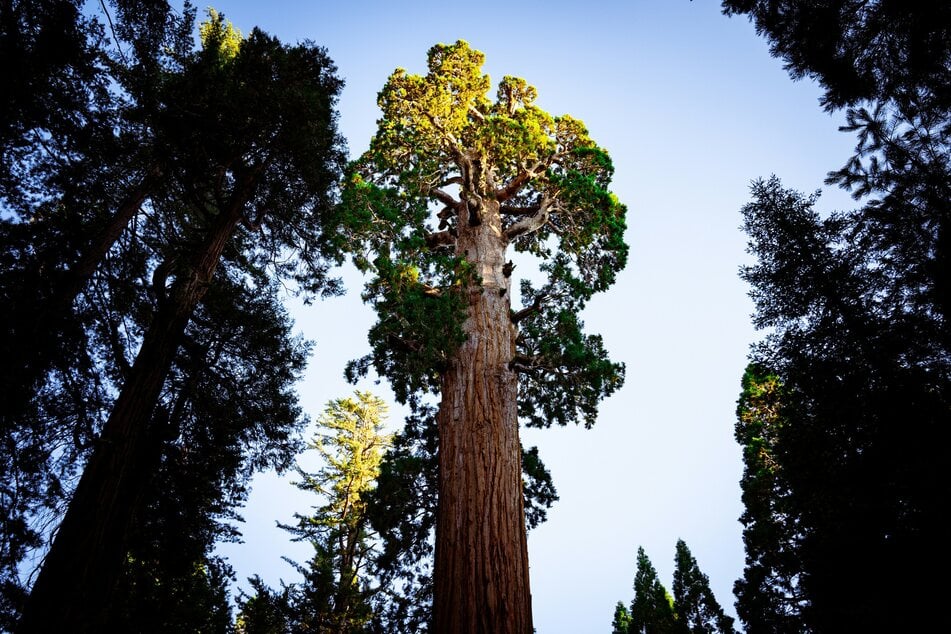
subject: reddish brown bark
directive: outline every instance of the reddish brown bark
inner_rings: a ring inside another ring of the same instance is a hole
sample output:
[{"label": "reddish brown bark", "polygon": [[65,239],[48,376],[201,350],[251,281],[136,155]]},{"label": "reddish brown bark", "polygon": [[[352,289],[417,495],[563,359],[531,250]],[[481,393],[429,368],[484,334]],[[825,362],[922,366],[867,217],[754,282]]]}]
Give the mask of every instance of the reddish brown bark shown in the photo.
[{"label": "reddish brown bark", "polygon": [[491,200],[480,209],[482,223],[473,227],[461,222],[456,251],[475,265],[483,284],[471,289],[465,330],[467,339],[454,356],[443,376],[439,418],[439,497],[434,578],[433,628],[436,633],[529,634],[533,631],[527,547],[521,480],[521,456],[516,408],[517,378],[509,366],[515,351],[515,328],[510,320],[509,279],[503,273],[506,240],[502,234],[498,203]]},{"label": "reddish brown bark", "polygon": [[19,633],[73,632],[97,631],[97,624],[109,606],[109,598],[121,571],[126,550],[126,534],[142,491],[151,474],[154,437],[148,427],[161,390],[192,313],[207,291],[222,252],[241,218],[244,205],[250,194],[249,180],[213,222],[200,251],[195,254],[189,274],[174,284],[168,298],[161,305],[145,337],[130,374],[104,427],[98,443],[85,469],[32,591],[17,629]]}]

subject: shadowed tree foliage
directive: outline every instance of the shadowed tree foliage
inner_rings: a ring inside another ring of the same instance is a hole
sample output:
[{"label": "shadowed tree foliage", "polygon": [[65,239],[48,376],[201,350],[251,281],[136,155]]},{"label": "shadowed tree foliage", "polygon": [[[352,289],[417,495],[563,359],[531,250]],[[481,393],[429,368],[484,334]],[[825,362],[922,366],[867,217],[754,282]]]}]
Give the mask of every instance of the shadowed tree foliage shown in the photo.
[{"label": "shadowed tree foliage", "polygon": [[[487,96],[491,80],[480,71],[484,56],[463,42],[431,48],[425,77],[395,70],[378,97],[383,114],[369,150],[349,170],[340,207],[339,234],[360,268],[373,274],[364,297],[377,310],[378,320],[370,332],[371,354],[351,366],[351,376],[373,367],[390,380],[397,398],[404,402],[425,391],[439,392],[438,435],[439,487],[435,549],[434,626],[437,631],[532,631],[517,416],[534,425],[574,422],[594,423],[597,402],[622,384],[623,367],[608,360],[600,338],[583,334],[577,314],[594,293],[608,288],[625,262],[624,208],[608,189],[613,170],[608,155],[590,139],[581,122],[568,116],[553,117],[535,106],[536,89],[519,78],[504,77],[492,102]],[[538,287],[521,283],[522,309],[511,311],[513,262],[507,259],[508,246],[541,259],[545,281]],[[461,520],[467,515],[486,518],[477,525]]]},{"label": "shadowed tree foliage", "polygon": [[673,582],[674,606],[681,632],[687,632],[691,634],[735,634],[732,617],[726,615],[710,589],[708,576],[700,570],[696,560],[683,540],[678,540],[676,546],[675,565]]},{"label": "shadowed tree foliage", "polygon": [[807,4],[790,0],[722,0],[723,11],[728,15],[745,14],[754,23],[758,32],[769,40],[773,56],[783,59],[792,78],[812,77],[817,80],[826,92],[822,102],[827,109],[835,109],[869,100],[889,100],[917,95],[946,109],[951,105],[951,6],[940,0],[926,0],[910,3],[899,0],[821,0]]},{"label": "shadowed tree foliage", "polygon": [[800,631],[837,631],[947,629],[947,618],[906,607],[940,600],[940,590],[931,583],[913,587],[906,580],[928,577],[928,569],[944,569],[951,562],[940,543],[951,483],[938,454],[947,441],[951,337],[951,228],[947,202],[951,199],[951,9],[947,2],[841,1],[806,3],[766,0],[723,3],[725,12],[747,14],[794,77],[812,76],[822,85],[826,110],[846,108],[844,131],[857,134],[855,155],[826,181],[849,190],[861,206],[850,212],[821,216],[814,210],[815,198],[783,188],[777,178],[753,183],[753,201],[744,210],[745,226],[757,264],[742,271],[756,303],[755,324],[772,332],[753,351],[741,401],[736,436],[745,447],[744,500],[748,559],[744,578],[737,583],[738,611],[751,632],[789,625]]},{"label": "shadowed tree foliage", "polygon": [[628,631],[632,634],[663,634],[679,632],[679,624],[674,610],[673,599],[660,581],[656,571],[642,547],[638,547],[637,564],[634,583],[634,595],[629,612],[630,621]]},{"label": "shadowed tree foliage", "polygon": [[806,631],[801,616],[804,599],[799,584],[802,565],[795,552],[796,521],[790,510],[789,490],[781,473],[776,451],[784,421],[780,416],[782,389],[778,376],[750,363],[743,376],[741,393],[737,409],[736,439],[743,449],[744,472],[741,484],[744,512],[740,519],[744,527],[743,536],[746,558],[743,578],[734,582],[737,612],[749,634],[786,631]]},{"label": "shadowed tree foliage", "polygon": [[293,387],[304,369],[309,347],[291,333],[291,323],[279,302],[277,290],[256,292],[220,275],[191,321],[156,416],[169,417],[161,430],[159,466],[137,508],[130,533],[127,560],[104,627],[107,631],[142,632],[191,631],[228,632],[231,626],[228,583],[232,576],[229,566],[212,555],[217,542],[237,539],[235,507],[246,500],[251,474],[263,468],[287,469],[300,445],[296,435],[306,420],[299,408]]},{"label": "shadowed tree foliage", "polygon": [[[744,477],[748,555],[747,576],[737,586],[743,619],[778,622],[800,613],[805,628],[820,631],[909,627],[938,622],[934,615],[910,614],[900,607],[938,590],[910,586],[906,583],[947,557],[932,551],[941,538],[951,479],[940,465],[949,414],[949,355],[943,344],[944,319],[921,302],[928,290],[907,283],[900,260],[865,239],[865,231],[879,232],[864,219],[870,208],[823,218],[813,209],[814,198],[784,189],[776,178],[753,185],[754,201],[744,208],[745,226],[757,263],[743,270],[757,308],[756,325],[773,330],[751,355],[758,368],[772,368],[782,387],[779,392],[758,369],[741,403],[738,436],[746,446],[747,471]],[[753,615],[753,608],[780,612]],[[762,434],[750,437],[759,425]]]},{"label": "shadowed tree foliage", "polygon": [[[177,438],[179,394],[190,395],[188,383],[201,384],[202,361],[226,362],[206,355],[217,346],[209,331],[188,331],[209,292],[223,279],[239,289],[220,295],[238,302],[242,293],[272,297],[275,281],[291,281],[309,295],[337,292],[319,245],[323,216],[331,202],[342,162],[341,141],[335,131],[334,102],[341,83],[323,49],[311,45],[287,46],[256,30],[243,40],[214,13],[199,50],[183,53],[155,76],[146,77],[121,97],[139,101],[128,109],[149,125],[145,152],[160,157],[162,184],[142,195],[148,204],[136,204],[92,263],[92,274],[80,287],[78,306],[90,308],[89,321],[82,325],[92,345],[78,346],[90,360],[92,385],[103,384],[100,412],[109,413],[87,426],[96,443],[80,451],[90,456],[30,597],[20,627],[23,632],[93,627],[105,618],[110,594],[127,557],[128,538],[135,532],[134,511],[146,503],[150,479],[163,468],[162,438]],[[298,414],[267,421],[276,427],[262,430],[254,406],[283,407],[285,378],[298,372],[284,350],[272,359],[292,365],[273,369],[272,396],[241,398],[233,406],[250,407],[242,426],[229,430],[222,421],[203,417],[202,425],[223,425],[211,435],[225,453],[235,452],[255,468],[287,460],[277,456],[294,445],[280,440],[296,429]],[[215,456],[209,444],[209,457],[194,456],[208,478],[233,481],[241,469]],[[49,380],[39,394],[58,399],[67,390]],[[211,514],[227,495],[196,503],[198,511]],[[248,383],[239,371],[221,375]],[[20,234],[21,224],[11,223],[9,234]],[[245,441],[260,444],[258,457]],[[32,266],[27,245],[24,271]],[[286,336],[286,329],[278,319],[279,336]],[[247,359],[271,354],[254,351]],[[189,332],[197,333],[189,351]]]}]

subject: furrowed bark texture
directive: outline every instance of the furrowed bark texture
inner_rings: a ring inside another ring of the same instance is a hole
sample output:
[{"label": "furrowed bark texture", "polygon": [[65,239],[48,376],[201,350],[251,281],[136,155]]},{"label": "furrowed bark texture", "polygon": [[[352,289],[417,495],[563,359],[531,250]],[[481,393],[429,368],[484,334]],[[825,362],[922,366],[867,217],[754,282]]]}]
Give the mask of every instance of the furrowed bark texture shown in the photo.
[{"label": "furrowed bark texture", "polygon": [[480,212],[481,224],[474,226],[460,222],[457,252],[476,265],[483,286],[470,289],[467,319],[464,328],[468,338],[455,355],[444,374],[439,415],[439,499],[435,557],[433,623],[436,633],[529,634],[533,631],[516,402],[517,378],[508,365],[514,356],[515,328],[509,317],[510,303],[509,279],[503,275],[506,240],[502,234],[497,201],[485,201]]},{"label": "furrowed bark texture", "polygon": [[168,298],[162,303],[146,335],[129,377],[121,392],[85,469],[28,600],[17,628],[17,633],[84,632],[97,631],[122,567],[126,551],[126,535],[143,488],[154,470],[152,446],[156,438],[150,432],[149,425],[163,385],[192,313],[207,291],[223,250],[241,218],[247,192],[233,202],[214,222],[188,274],[174,283]]}]

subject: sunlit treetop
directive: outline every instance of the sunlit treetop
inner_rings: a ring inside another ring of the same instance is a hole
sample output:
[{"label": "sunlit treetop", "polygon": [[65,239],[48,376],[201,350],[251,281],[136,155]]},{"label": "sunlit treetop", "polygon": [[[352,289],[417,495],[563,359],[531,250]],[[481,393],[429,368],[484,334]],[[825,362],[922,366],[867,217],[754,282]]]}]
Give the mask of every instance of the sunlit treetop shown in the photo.
[{"label": "sunlit treetop", "polygon": [[224,60],[232,60],[238,53],[243,37],[241,32],[236,27],[214,8],[208,7],[207,12],[209,18],[198,27],[203,50],[217,49]]},{"label": "sunlit treetop", "polygon": [[[491,79],[480,71],[485,56],[461,40],[452,45],[440,44],[429,50],[427,75],[421,77],[397,68],[377,98],[383,114],[369,151],[361,158],[350,176],[351,194],[363,188],[400,188],[403,204],[417,213],[404,217],[413,221],[406,227],[432,244],[448,244],[457,228],[459,203],[468,205],[468,222],[482,221],[472,215],[485,200],[498,203],[504,237],[519,249],[547,257],[551,255],[550,237],[557,237],[559,250],[575,256],[579,272],[593,293],[612,284],[615,272],[623,268],[627,251],[623,242],[624,208],[608,188],[614,170],[609,155],[591,139],[583,123],[567,114],[556,118],[534,105],[538,91],[523,79],[507,76],[499,83],[494,101],[489,99]],[[438,205],[435,231],[424,223],[423,202]]]}]

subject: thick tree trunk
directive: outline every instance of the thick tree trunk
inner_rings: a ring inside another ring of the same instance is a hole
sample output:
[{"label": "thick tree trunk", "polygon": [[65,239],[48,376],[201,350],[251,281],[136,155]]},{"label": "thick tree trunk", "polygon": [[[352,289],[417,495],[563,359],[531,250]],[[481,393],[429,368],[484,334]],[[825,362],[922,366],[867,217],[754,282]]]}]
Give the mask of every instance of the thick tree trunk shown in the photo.
[{"label": "thick tree trunk", "polygon": [[470,302],[464,327],[467,338],[444,372],[439,416],[439,494],[434,579],[434,631],[438,633],[529,634],[533,632],[516,403],[517,379],[509,364],[514,355],[515,329],[510,319],[509,280],[503,273],[506,242],[501,231],[498,204],[491,200],[481,211],[480,224],[460,226],[456,252],[475,264],[482,279],[481,288],[470,289]]},{"label": "thick tree trunk", "polygon": [[17,630],[21,633],[76,632],[96,631],[121,570],[126,550],[126,537],[137,502],[153,470],[151,445],[155,440],[149,425],[163,385],[191,315],[207,290],[223,250],[241,218],[248,192],[245,188],[215,220],[187,275],[174,284],[168,297],[161,305],[145,337],[130,374],[103,429],[100,439],[85,469],[29,598]]}]

